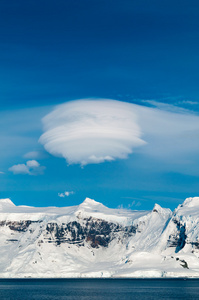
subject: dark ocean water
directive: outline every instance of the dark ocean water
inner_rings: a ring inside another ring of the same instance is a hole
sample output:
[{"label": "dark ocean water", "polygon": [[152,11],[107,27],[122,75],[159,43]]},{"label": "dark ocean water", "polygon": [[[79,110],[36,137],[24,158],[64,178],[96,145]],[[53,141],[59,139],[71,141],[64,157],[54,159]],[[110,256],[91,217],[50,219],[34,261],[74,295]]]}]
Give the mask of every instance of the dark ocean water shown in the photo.
[{"label": "dark ocean water", "polygon": [[101,300],[108,299],[127,300],[131,299],[135,300],[174,299],[199,299],[199,279],[119,279],[20,279],[12,280],[14,279],[0,280],[0,300],[34,300],[32,299],[47,300],[51,299],[54,300],[62,300],[63,299],[72,300],[76,299],[81,300]]}]

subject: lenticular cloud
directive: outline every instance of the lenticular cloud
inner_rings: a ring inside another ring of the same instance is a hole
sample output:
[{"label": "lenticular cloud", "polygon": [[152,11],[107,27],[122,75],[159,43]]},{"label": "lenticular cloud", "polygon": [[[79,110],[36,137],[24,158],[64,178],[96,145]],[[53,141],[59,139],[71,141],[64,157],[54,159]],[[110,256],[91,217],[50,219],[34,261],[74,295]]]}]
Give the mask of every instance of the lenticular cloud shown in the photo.
[{"label": "lenticular cloud", "polygon": [[127,158],[128,154],[132,153],[133,149],[146,143],[141,138],[141,133],[134,110],[134,105],[127,103],[114,100],[76,100],[58,106],[49,114],[43,118],[44,132],[39,141],[43,144],[46,150],[53,155],[65,158],[69,164],[79,164],[83,165],[101,163],[101,162]]}]

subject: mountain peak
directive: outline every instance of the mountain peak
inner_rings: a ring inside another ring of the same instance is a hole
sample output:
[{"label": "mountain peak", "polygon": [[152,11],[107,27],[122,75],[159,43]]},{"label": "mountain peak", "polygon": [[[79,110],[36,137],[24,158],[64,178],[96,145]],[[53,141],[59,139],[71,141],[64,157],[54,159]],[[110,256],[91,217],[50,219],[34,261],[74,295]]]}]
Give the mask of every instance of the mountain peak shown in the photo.
[{"label": "mountain peak", "polygon": [[84,208],[93,208],[95,209],[100,206],[101,207],[104,205],[102,204],[101,203],[96,201],[92,199],[87,197],[79,206],[79,207]]},{"label": "mountain peak", "polygon": [[101,204],[93,199],[87,197],[83,202],[84,204],[88,204],[89,206],[89,204],[94,205]]},{"label": "mountain peak", "polygon": [[152,212],[156,212],[157,213],[161,212],[162,208],[161,206],[156,203],[155,204],[153,209]]},{"label": "mountain peak", "polygon": [[94,215],[98,218],[101,217],[102,213],[104,216],[104,212],[109,208],[107,208],[102,204],[92,199],[88,198],[87,198],[78,206],[75,214],[80,217],[80,216],[83,217],[83,216],[86,217],[89,213],[89,216]]},{"label": "mountain peak", "polygon": [[170,215],[172,213],[170,209],[164,208],[161,207],[161,206],[156,203],[154,206],[153,210],[152,211],[152,212],[157,213],[163,216],[168,215]]},{"label": "mountain peak", "polygon": [[15,204],[8,198],[4,198],[6,199],[0,199],[0,210],[7,209],[5,208],[15,207]]},{"label": "mountain peak", "polygon": [[187,198],[182,205],[182,206],[191,207],[189,208],[194,207],[199,207],[199,197],[189,197],[191,198]]}]

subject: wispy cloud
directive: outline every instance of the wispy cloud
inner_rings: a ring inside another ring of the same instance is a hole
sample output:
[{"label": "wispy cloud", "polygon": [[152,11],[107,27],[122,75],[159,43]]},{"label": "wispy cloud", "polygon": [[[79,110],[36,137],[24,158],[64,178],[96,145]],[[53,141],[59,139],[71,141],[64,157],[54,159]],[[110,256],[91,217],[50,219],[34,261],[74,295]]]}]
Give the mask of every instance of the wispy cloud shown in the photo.
[{"label": "wispy cloud", "polygon": [[58,193],[58,196],[62,198],[67,197],[75,193],[72,191],[66,191],[62,193]]},{"label": "wispy cloud", "polygon": [[5,172],[0,171],[0,174],[5,174]]},{"label": "wispy cloud", "polygon": [[[121,204],[117,207],[120,209],[132,209],[134,206],[135,208],[141,206],[142,203],[140,201],[136,201],[134,200],[126,206],[123,205],[125,204]],[[129,199],[133,199],[133,197],[121,197],[124,198]]]},{"label": "wispy cloud", "polygon": [[43,118],[44,129],[45,133],[41,136],[40,141],[48,152],[56,156],[60,156],[65,158],[69,164],[81,164],[81,165],[101,163],[101,162],[127,158],[128,155],[133,152],[134,148],[144,145],[145,143],[141,138],[141,131],[137,122],[137,117],[135,113],[132,104],[113,100],[80,100],[66,103],[58,106],[49,114]]},{"label": "wispy cloud", "polygon": [[195,101],[187,100],[183,100],[178,102],[180,104],[184,104],[195,105],[199,105],[199,103]]},{"label": "wispy cloud", "polygon": [[23,157],[27,159],[41,159],[45,157],[45,154],[40,151],[33,151],[29,152],[25,154],[24,155]]},{"label": "wispy cloud", "polygon": [[181,103],[180,102],[176,102],[175,105],[169,104],[170,103],[165,103],[153,100],[142,100],[143,103],[149,104],[149,105],[157,108],[161,111],[165,111],[177,113],[192,113],[191,111],[185,108],[177,106]]},{"label": "wispy cloud", "polygon": [[36,160],[30,160],[25,163],[27,164],[19,164],[13,165],[13,166],[9,168],[9,171],[13,172],[13,174],[21,174],[34,175],[34,176],[43,174],[45,167],[40,165]]}]

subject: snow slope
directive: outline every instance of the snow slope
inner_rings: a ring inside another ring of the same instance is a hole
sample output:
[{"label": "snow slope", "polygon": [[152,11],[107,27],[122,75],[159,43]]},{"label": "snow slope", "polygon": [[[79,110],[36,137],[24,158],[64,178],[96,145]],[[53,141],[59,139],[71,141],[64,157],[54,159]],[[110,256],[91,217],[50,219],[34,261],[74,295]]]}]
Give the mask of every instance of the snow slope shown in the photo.
[{"label": "snow slope", "polygon": [[135,211],[119,209],[109,209],[100,203],[88,198],[78,206],[66,207],[59,208],[55,207],[38,208],[23,206],[15,206],[10,199],[0,199],[0,278],[49,277],[199,277],[199,198],[189,198],[172,213],[169,209],[162,208],[157,203],[151,211]]}]

